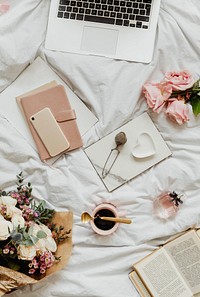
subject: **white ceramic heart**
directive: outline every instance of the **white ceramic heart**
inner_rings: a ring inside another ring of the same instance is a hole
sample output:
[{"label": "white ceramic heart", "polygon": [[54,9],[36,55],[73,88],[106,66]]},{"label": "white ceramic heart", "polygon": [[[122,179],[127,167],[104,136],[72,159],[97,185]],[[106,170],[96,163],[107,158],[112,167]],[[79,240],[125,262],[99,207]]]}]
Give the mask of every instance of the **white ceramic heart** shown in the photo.
[{"label": "white ceramic heart", "polygon": [[155,145],[153,140],[150,134],[146,132],[142,132],[144,133],[139,134],[136,145],[133,147],[132,154],[135,158],[146,158],[152,156],[156,153]]}]

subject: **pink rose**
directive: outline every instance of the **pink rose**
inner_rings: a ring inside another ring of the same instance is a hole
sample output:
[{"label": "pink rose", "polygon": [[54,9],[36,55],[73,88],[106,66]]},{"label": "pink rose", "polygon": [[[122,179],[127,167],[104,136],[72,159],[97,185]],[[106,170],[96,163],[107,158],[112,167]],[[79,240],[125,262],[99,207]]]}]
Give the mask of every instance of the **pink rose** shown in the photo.
[{"label": "pink rose", "polygon": [[10,6],[8,1],[6,0],[0,0],[0,15],[7,12],[9,10]]},{"label": "pink rose", "polygon": [[188,72],[190,71],[184,70],[186,71],[178,72],[167,72],[165,75],[165,81],[171,84],[173,90],[183,90],[181,91],[188,89],[192,87],[194,83],[195,82],[193,76]]},{"label": "pink rose", "polygon": [[165,112],[169,118],[171,120],[179,124],[180,125],[184,123],[189,120],[189,109],[187,105],[184,101],[180,100],[175,99],[177,98],[172,98],[171,100],[170,98],[170,103],[169,103],[167,108]]},{"label": "pink rose", "polygon": [[154,110],[152,111],[159,113],[162,109],[165,104],[165,103],[170,96],[172,92],[172,88],[171,85],[165,82],[160,82],[162,83],[146,83],[143,87],[143,92],[147,101],[147,105],[151,108]]}]

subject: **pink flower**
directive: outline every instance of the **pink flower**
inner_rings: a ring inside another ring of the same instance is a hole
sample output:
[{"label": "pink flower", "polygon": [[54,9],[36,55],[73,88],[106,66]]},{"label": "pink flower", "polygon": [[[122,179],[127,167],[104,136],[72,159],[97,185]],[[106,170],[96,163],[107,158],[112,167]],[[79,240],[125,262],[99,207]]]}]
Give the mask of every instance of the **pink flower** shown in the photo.
[{"label": "pink flower", "polygon": [[34,274],[36,270],[32,268],[30,269],[29,269],[28,273],[30,274]]},{"label": "pink flower", "polygon": [[165,81],[171,84],[173,90],[183,90],[181,91],[188,89],[192,87],[194,83],[195,82],[193,76],[188,72],[190,71],[184,70],[186,71],[176,72],[166,72],[165,77]]},{"label": "pink flower", "polygon": [[167,108],[166,111],[165,111],[170,120],[171,120],[179,124],[180,125],[184,123],[189,120],[189,109],[187,105],[183,100],[178,100],[175,98],[171,98]]},{"label": "pink flower", "polygon": [[0,0],[0,15],[7,12],[9,10],[10,6],[8,1],[6,0]]},{"label": "pink flower", "polygon": [[47,271],[46,270],[45,268],[40,268],[40,273],[43,274]]},{"label": "pink flower", "polygon": [[3,254],[9,254],[10,250],[8,248],[4,248],[3,250]]},{"label": "pink flower", "polygon": [[160,82],[162,83],[146,83],[143,87],[143,91],[147,101],[147,105],[151,108],[154,110],[152,111],[159,113],[162,109],[165,104],[165,103],[170,96],[172,92],[172,88],[171,85],[165,82]]}]

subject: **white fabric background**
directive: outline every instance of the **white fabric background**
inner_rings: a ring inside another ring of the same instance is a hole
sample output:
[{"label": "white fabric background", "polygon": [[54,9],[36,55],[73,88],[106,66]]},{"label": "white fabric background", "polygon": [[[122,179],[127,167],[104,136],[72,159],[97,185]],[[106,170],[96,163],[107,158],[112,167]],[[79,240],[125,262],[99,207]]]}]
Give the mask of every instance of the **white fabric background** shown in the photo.
[{"label": "white fabric background", "polygon": [[[191,227],[199,225],[200,202],[199,204],[200,184],[200,118],[193,118],[186,126],[178,126],[167,120],[163,114],[157,115],[151,114],[152,119],[172,151],[172,157],[165,160],[113,192],[108,193],[81,149],[60,159],[56,164],[57,170],[49,167],[41,162],[37,154],[16,129],[8,121],[0,111],[0,187],[7,189],[15,187],[15,175],[23,170],[26,180],[32,183],[34,196],[46,200],[58,210],[72,210],[74,214],[73,239],[73,250],[68,266],[63,270],[35,285],[13,292],[9,296],[50,297],[131,297],[139,295],[127,277],[133,263],[149,253],[170,236]],[[196,0],[162,0],[158,24],[153,61],[149,64],[120,61],[99,57],[85,56],[44,50],[44,43],[50,0],[12,0],[10,11],[0,17],[0,91],[4,90],[38,55],[42,56],[79,96],[97,117],[99,121],[84,137],[85,145],[90,144],[147,110],[146,104],[141,92],[142,85],[148,80],[161,80],[166,71],[189,69],[197,79],[200,75],[200,2]],[[90,211],[100,202],[110,202],[116,205],[120,212],[133,220],[132,225],[120,225],[119,229],[112,236],[100,237],[93,233],[89,224],[83,225],[80,220],[80,216],[83,211]],[[152,206],[153,198],[166,190],[183,191],[187,198],[182,208],[174,219],[162,221],[155,217]]]}]

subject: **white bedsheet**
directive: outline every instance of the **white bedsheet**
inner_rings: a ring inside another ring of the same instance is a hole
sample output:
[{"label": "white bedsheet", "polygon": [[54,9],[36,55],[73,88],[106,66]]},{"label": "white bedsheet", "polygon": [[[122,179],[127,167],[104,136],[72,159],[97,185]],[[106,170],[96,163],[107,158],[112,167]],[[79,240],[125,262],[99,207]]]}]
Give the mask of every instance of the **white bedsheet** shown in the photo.
[{"label": "white bedsheet", "polygon": [[[58,210],[72,210],[74,215],[72,256],[66,268],[36,285],[26,287],[10,294],[10,296],[49,297],[134,297],[139,296],[128,277],[132,264],[150,252],[169,237],[190,227],[199,225],[200,203],[200,118],[192,118],[186,126],[178,126],[167,120],[163,114],[151,114],[152,119],[172,151],[173,155],[110,194],[107,191],[82,150],[71,153],[61,158],[52,168],[41,162],[38,155],[15,128],[9,122],[0,111],[0,187],[8,189],[15,187],[15,175],[23,171],[27,181],[32,183],[34,196],[46,200]],[[157,32],[153,61],[149,64],[135,63],[114,60],[101,57],[85,56],[44,50],[44,41],[50,0],[12,0],[10,11],[0,17],[0,91],[4,90],[23,70],[31,62],[40,54],[80,97],[100,121],[83,136],[85,145],[92,143],[148,109],[141,93],[142,84],[150,80],[161,80],[166,71],[189,69],[197,79],[200,75],[200,2],[196,0],[162,0]],[[110,202],[116,205],[120,213],[132,219],[132,225],[120,225],[119,229],[111,236],[103,237],[94,234],[89,225],[81,223],[80,216],[83,211],[91,211],[100,202]],[[165,190],[183,191],[187,197],[182,208],[174,219],[162,221],[155,217],[152,206],[153,198]]]}]

